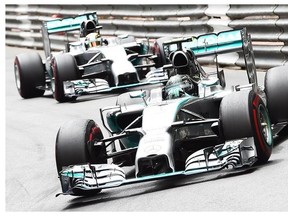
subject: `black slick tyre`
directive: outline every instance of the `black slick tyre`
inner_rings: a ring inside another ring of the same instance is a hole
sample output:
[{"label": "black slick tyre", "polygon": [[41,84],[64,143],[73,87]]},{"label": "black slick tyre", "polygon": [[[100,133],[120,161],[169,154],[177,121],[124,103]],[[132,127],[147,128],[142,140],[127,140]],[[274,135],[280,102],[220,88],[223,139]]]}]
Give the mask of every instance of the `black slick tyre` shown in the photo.
[{"label": "black slick tyre", "polygon": [[266,73],[264,83],[265,81],[265,91],[267,98],[267,106],[271,120],[271,122],[276,124],[277,123],[288,121],[288,66],[280,66],[273,68],[269,69]]},{"label": "black slick tyre", "polygon": [[155,62],[155,67],[157,68],[161,67],[166,64],[167,64],[168,59],[166,58],[163,46],[163,43],[166,41],[168,41],[172,39],[171,37],[161,37],[163,38],[158,38],[155,42],[153,49],[153,54],[156,55],[157,55],[157,60]]},{"label": "black slick tyre", "polygon": [[259,95],[252,91],[239,91],[224,97],[221,102],[219,115],[220,117],[222,135],[226,141],[248,137],[253,137],[255,146],[257,151],[257,156],[258,160],[257,163],[264,163],[268,161],[271,155],[273,146],[273,139],[270,120],[267,109]]},{"label": "black slick tyre", "polygon": [[20,54],[15,57],[14,64],[14,70],[16,86],[19,93],[21,97],[25,99],[30,98],[43,96],[45,92],[45,90],[37,88],[40,87],[45,87],[45,70],[44,65],[41,58],[39,54],[35,52],[30,52],[32,53],[28,53]]},{"label": "black slick tyre", "polygon": [[[106,149],[104,145],[96,147],[93,146],[92,140],[99,140],[103,139],[103,135],[101,130],[98,126],[93,120],[83,119],[80,119],[66,122],[58,131],[56,139],[56,144],[55,149],[57,170],[58,174],[65,167],[70,165],[93,164],[106,164],[107,162]],[[81,191],[75,191],[74,194],[77,195],[88,195],[89,191],[85,192]],[[96,193],[102,191],[98,189]],[[95,194],[95,191],[92,192]]]},{"label": "black slick tyre", "polygon": [[77,96],[75,96],[69,97],[65,96],[64,91],[63,81],[76,80],[80,77],[79,71],[77,65],[75,58],[71,55],[67,53],[63,53],[65,54],[56,55],[53,60],[52,63],[53,74],[54,78],[54,82],[52,82],[52,89],[54,96],[55,99],[59,102],[67,102],[76,100]]}]

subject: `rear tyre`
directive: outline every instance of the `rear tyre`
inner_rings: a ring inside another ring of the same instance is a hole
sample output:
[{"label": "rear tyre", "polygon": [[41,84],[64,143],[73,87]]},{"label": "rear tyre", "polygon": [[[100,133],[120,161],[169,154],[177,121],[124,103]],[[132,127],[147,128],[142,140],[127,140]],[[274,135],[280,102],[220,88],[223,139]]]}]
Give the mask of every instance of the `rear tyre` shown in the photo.
[{"label": "rear tyre", "polygon": [[14,61],[14,72],[15,76],[16,86],[21,97],[25,98],[30,98],[43,96],[45,92],[46,91],[38,88],[40,86],[44,87],[45,85],[45,70],[44,65],[41,58],[39,54],[35,52],[31,52],[33,53],[26,53],[17,55]]},{"label": "rear tyre", "polygon": [[278,123],[288,121],[288,66],[280,66],[268,70],[265,76],[265,91],[267,98],[267,106],[271,120],[272,123]]},{"label": "rear tyre", "polygon": [[63,81],[76,80],[80,77],[80,75],[75,58],[71,55],[67,53],[66,53],[59,55],[55,56],[52,62],[52,66],[54,79],[54,82],[52,82],[52,88],[54,96],[55,99],[59,102],[65,102],[72,101],[76,100],[77,96],[69,97],[65,96],[64,92],[64,88]]},{"label": "rear tyre", "polygon": [[[78,120],[70,121],[63,125],[59,130],[57,134],[56,141],[56,150],[55,148],[57,170],[58,174],[65,167],[72,165],[77,165],[90,163],[93,164],[107,164],[106,149],[104,144],[100,146],[94,147],[92,143],[88,142],[95,139],[99,140],[103,139],[103,135],[101,130],[98,126],[93,120],[80,119]],[[89,191],[85,192],[81,191],[73,191],[75,195],[89,195]],[[93,192],[93,194],[102,191],[98,190]]]},{"label": "rear tyre", "polygon": [[273,138],[271,129],[271,125],[267,110],[261,98],[255,92],[251,91],[240,91],[226,96],[222,99],[220,107],[220,114],[221,128],[224,140],[228,140],[239,139],[247,137],[253,137],[255,145],[257,152],[258,163],[264,163],[268,161],[272,152],[273,144]]},{"label": "rear tyre", "polygon": [[166,64],[167,64],[169,60],[167,59],[163,48],[163,44],[164,42],[172,39],[171,37],[163,37],[158,39],[157,39],[154,45],[153,50],[153,54],[156,55],[157,55],[157,60],[155,62],[155,67],[157,68],[161,67]]}]

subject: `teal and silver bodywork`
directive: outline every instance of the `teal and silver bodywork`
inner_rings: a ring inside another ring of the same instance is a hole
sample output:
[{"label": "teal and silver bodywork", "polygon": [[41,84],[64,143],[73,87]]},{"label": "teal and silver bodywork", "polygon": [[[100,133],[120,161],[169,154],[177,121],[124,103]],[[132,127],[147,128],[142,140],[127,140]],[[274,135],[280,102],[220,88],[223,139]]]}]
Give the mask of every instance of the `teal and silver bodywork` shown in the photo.
[{"label": "teal and silver bodywork", "polygon": [[[269,159],[273,145],[272,138],[271,126],[265,105],[265,93],[257,84],[254,58],[250,38],[245,29],[222,32],[217,34],[209,34],[196,37],[177,39],[165,42],[163,47],[168,57],[174,51],[192,49],[198,58],[207,55],[216,55],[220,53],[240,51],[244,52],[249,83],[248,85],[238,86],[228,90],[225,89],[225,79],[217,64],[215,73],[208,74],[204,72],[200,65],[197,66],[200,71],[200,79],[196,84],[198,89],[191,94],[184,92],[177,98],[167,98],[165,94],[167,85],[163,88],[157,88],[125,93],[119,96],[115,106],[108,107],[100,109],[101,119],[110,136],[96,141],[95,146],[104,145],[110,148],[107,157],[113,159],[113,164],[74,164],[65,168],[59,173],[64,194],[74,194],[75,189],[82,191],[97,190],[145,181],[166,178],[173,176],[183,176],[222,170],[226,168],[239,168],[252,166],[262,156],[265,161]],[[236,111],[240,111],[239,124],[232,128],[239,130],[238,126],[245,128],[245,134],[241,133],[226,137],[223,131],[224,120],[229,123],[234,121]],[[262,144],[266,141],[268,146],[261,150],[268,151],[267,155],[263,155],[251,131],[252,125],[256,131],[258,137]],[[130,166],[135,164],[135,178],[128,178],[121,166]],[[175,68],[168,64],[162,68],[170,75]],[[238,100],[247,105],[241,110],[240,108],[234,109],[238,105]],[[226,117],[222,110],[233,110]],[[176,85],[171,87],[177,92],[178,88]],[[236,106],[230,107],[230,102]],[[119,144],[118,148],[114,147]]]},{"label": "teal and silver bodywork", "polygon": [[[138,43],[134,37],[127,35],[122,35],[112,38],[105,39],[100,36],[100,29],[103,27],[99,25],[96,12],[81,14],[76,16],[60,18],[46,21],[43,21],[41,30],[42,34],[45,59],[40,62],[43,66],[45,75],[43,74],[45,81],[38,81],[39,85],[34,87],[42,91],[48,90],[52,91],[54,98],[60,102],[75,100],[78,96],[95,93],[102,93],[116,91],[120,89],[166,82],[167,76],[163,70],[155,69],[154,56],[148,53],[148,44],[142,41]],[[88,47],[87,38],[80,37],[80,25],[86,21],[90,21],[96,24],[95,31],[98,31],[99,38],[99,42],[96,47]],[[18,89],[20,84],[25,85],[25,79],[31,79],[31,77],[24,78],[22,83],[21,79],[27,72],[24,71],[22,76],[16,76]],[[63,44],[55,44],[52,47],[52,39],[54,34],[58,37],[63,39]],[[34,64],[30,62],[28,57],[23,64]],[[19,69],[15,65],[15,74],[19,73]],[[72,34],[79,34],[79,38],[76,39]],[[51,48],[55,46],[57,50],[62,49],[61,51],[55,51]],[[28,84],[24,87],[29,88]]]},{"label": "teal and silver bodywork", "polygon": [[[81,38],[76,42],[71,42],[67,41],[67,50],[65,51],[75,57],[76,63],[81,75],[78,79],[70,80],[64,80],[63,85],[65,97],[73,97],[85,94],[98,93],[103,93],[125,88],[129,88],[137,86],[147,85],[165,82],[167,78],[166,74],[161,71],[154,69],[150,72],[152,75],[145,77],[142,73],[143,69],[147,70],[144,75],[155,65],[153,62],[153,55],[148,53],[147,43],[137,43],[133,36],[125,35],[121,35],[117,37],[105,39],[109,45],[93,47],[86,50],[85,45],[85,41]],[[100,30],[103,26],[99,26],[97,14],[95,12],[78,15],[77,16],[43,22],[42,31],[45,54],[47,59],[46,68],[53,80],[53,73],[50,60],[52,60],[55,55],[61,55],[61,53],[52,53],[51,48],[49,35],[53,34],[79,30],[82,22],[86,20],[94,20]],[[108,81],[107,77],[111,77]]]}]

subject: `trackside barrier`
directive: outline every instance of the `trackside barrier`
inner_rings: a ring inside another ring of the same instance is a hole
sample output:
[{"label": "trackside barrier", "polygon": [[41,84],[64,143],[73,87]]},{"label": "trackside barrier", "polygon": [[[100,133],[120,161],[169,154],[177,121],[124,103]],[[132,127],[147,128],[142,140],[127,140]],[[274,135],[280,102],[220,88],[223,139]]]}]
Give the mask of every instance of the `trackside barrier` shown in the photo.
[{"label": "trackside barrier", "polygon": [[[99,18],[99,24],[103,26],[101,32],[103,36],[114,36],[124,34],[132,35],[139,39],[148,38],[152,41],[157,38],[166,36],[173,37],[184,37],[232,29],[236,29],[246,27],[252,38],[256,64],[256,68],[268,68],[280,65],[288,65],[288,5],[197,5],[93,5],[28,5],[6,4],[6,41],[6,45],[32,48],[37,49],[43,49],[42,35],[40,31],[42,22],[46,20],[52,19],[52,16],[65,17],[83,13],[92,12],[96,11]],[[243,56],[231,52],[231,54],[220,55],[218,59],[219,63],[228,66],[244,66]],[[60,50],[64,49],[63,41],[67,40],[66,36],[62,35],[52,35],[51,40],[52,48],[56,50]],[[80,34],[76,31],[68,34],[69,40],[77,40]],[[212,63],[216,60],[212,57],[201,60],[204,63]]]}]

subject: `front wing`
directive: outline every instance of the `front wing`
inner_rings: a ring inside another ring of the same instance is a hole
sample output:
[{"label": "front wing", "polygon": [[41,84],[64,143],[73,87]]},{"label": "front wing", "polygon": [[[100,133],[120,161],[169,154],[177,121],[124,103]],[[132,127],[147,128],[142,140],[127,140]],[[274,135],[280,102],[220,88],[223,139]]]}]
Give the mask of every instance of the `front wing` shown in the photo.
[{"label": "front wing", "polygon": [[168,78],[167,74],[161,69],[157,69],[150,72],[146,74],[146,79],[137,83],[116,86],[114,87],[110,87],[107,81],[102,79],[86,79],[76,80],[64,81],[63,84],[64,89],[64,93],[66,97],[72,97],[90,94],[102,93],[106,93],[116,91],[123,89],[124,89],[149,85],[159,84],[167,82]]},{"label": "front wing", "polygon": [[235,169],[239,168],[252,166],[257,160],[257,155],[253,140],[253,138],[248,138],[248,139],[229,142],[213,147],[206,148],[198,151],[189,156],[186,161],[185,170],[168,173],[165,173],[129,179],[126,178],[124,170],[118,166],[113,164],[90,164],[69,166],[60,173],[60,177],[63,191],[63,193],[57,194],[57,196],[61,194],[70,195],[74,195],[73,190],[88,191],[117,187],[129,184],[161,179],[176,176],[186,176],[208,172],[219,171],[225,168],[231,168]]}]

